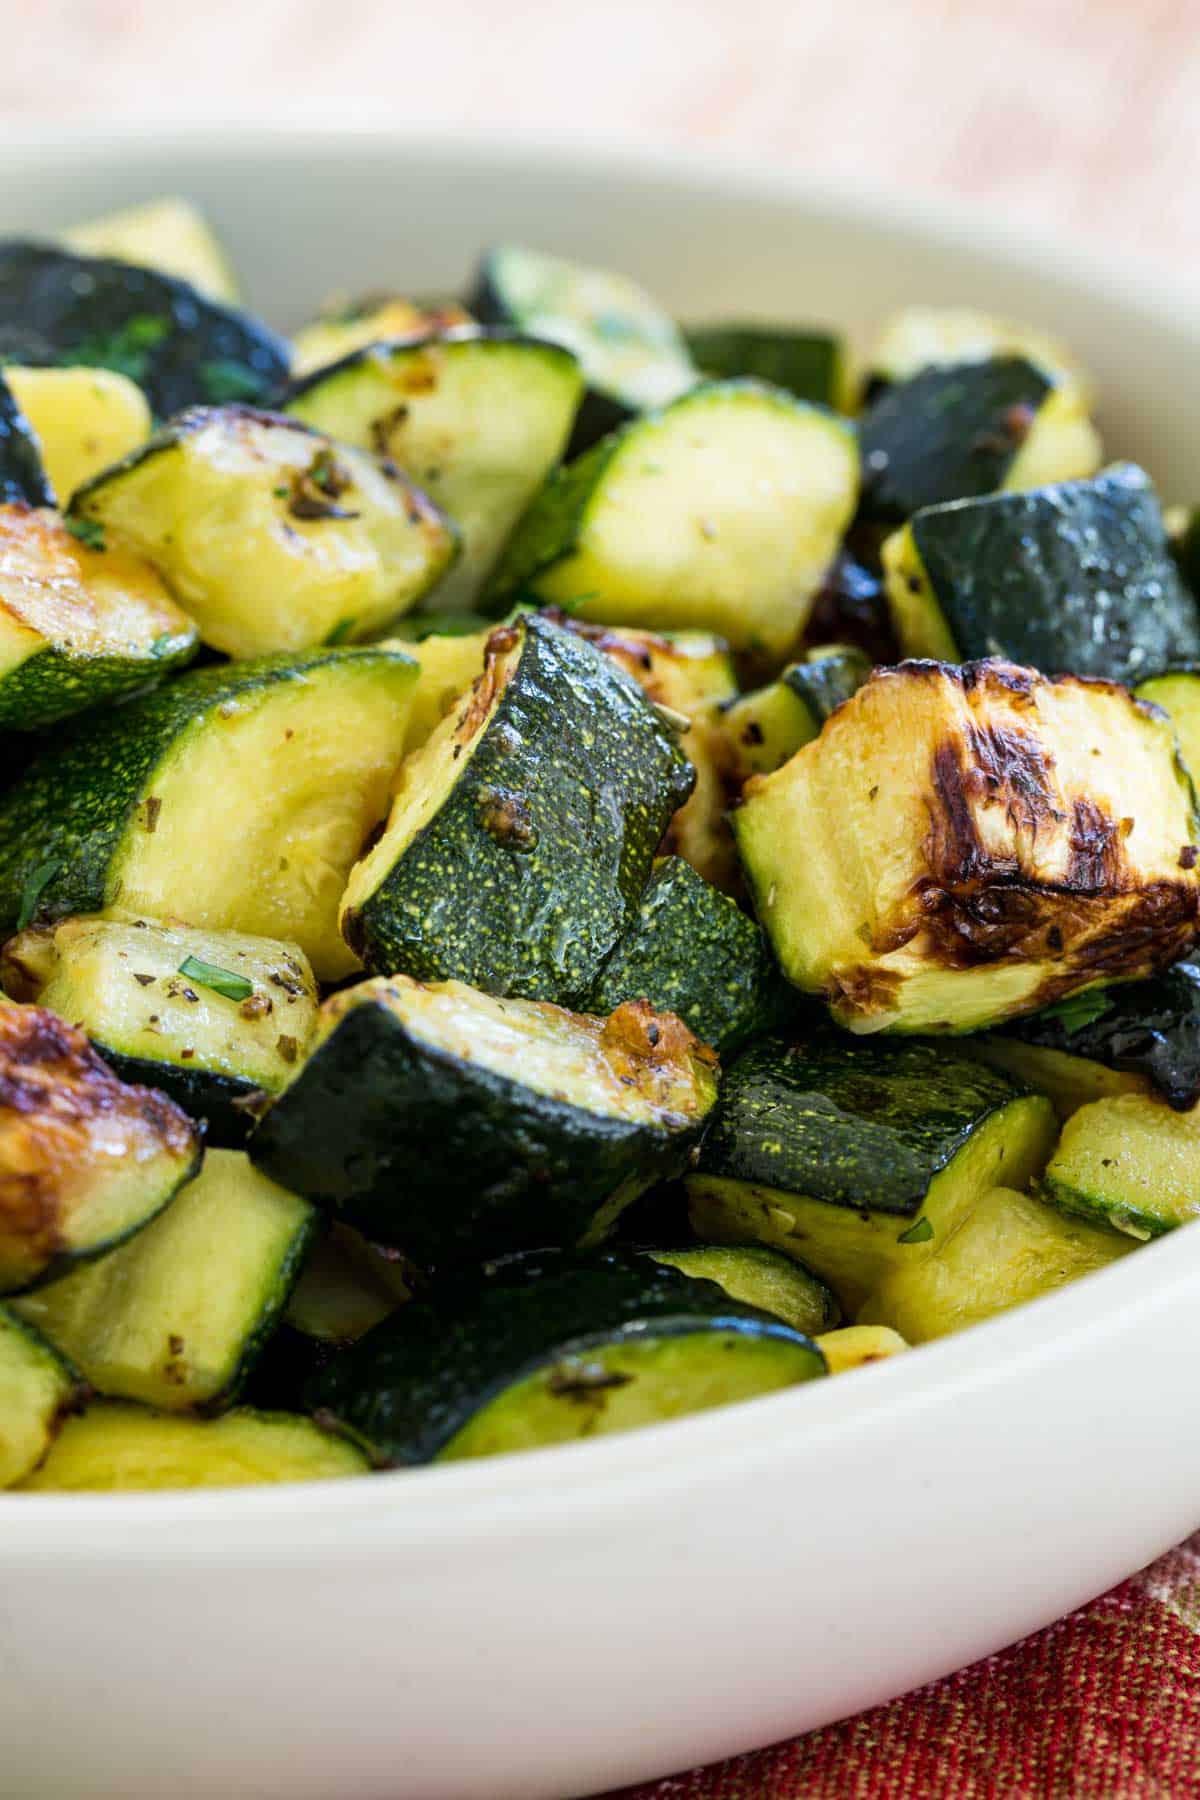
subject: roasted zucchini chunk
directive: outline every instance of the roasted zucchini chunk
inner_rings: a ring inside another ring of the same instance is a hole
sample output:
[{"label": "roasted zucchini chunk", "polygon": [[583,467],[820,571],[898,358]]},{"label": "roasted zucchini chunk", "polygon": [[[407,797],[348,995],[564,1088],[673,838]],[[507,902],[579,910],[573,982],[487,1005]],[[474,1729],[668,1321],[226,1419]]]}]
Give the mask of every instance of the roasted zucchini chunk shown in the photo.
[{"label": "roasted zucchini chunk", "polygon": [[9,1308],[0,1305],[0,1489],[11,1487],[32,1472],[45,1456],[64,1419],[82,1403],[86,1390],[78,1374],[47,1341]]},{"label": "roasted zucchini chunk", "polygon": [[1196,781],[1200,781],[1200,663],[1191,663],[1169,668],[1142,681],[1135,690],[1137,698],[1162,708],[1167,714],[1175,731],[1184,762]]},{"label": "roasted zucchini chunk", "polygon": [[209,1150],[198,1177],[134,1240],[13,1304],[19,1312],[69,1358],[100,1394],[139,1401],[170,1411],[217,1408],[231,1403],[281,1316],[317,1228],[314,1209],[252,1167],[242,1152]]},{"label": "roasted zucchini chunk", "polygon": [[865,682],[872,667],[865,653],[851,645],[825,645],[808,651],[804,660],[789,665],[777,680],[738,698],[725,708],[724,722],[727,739],[732,743],[732,766],[738,787],[752,775],[771,773],[818,735],[826,718]]},{"label": "roasted zucchini chunk", "polygon": [[928,368],[988,361],[1004,357],[1020,357],[1039,369],[1057,384],[1075,387],[1089,408],[1093,399],[1093,383],[1072,353],[1055,338],[1035,328],[966,308],[907,307],[887,320],[868,358],[868,398],[874,397],[884,386],[905,382]]},{"label": "roasted zucchini chunk", "polygon": [[882,548],[892,617],[904,655],[959,662],[997,653],[1042,671],[1101,677],[1130,685],[1171,661],[1200,655],[1200,613],[1178,574],[1169,548],[1158,498],[1147,476],[1133,464],[1118,464],[1093,479],[1048,486],[1028,493],[996,494],[923,509]]},{"label": "roasted zucchini chunk", "polygon": [[575,424],[569,454],[575,456],[632,415],[667,404],[692,387],[700,379],[679,328],[646,291],[625,276],[514,245],[500,245],[486,252],[467,303],[471,312],[486,323],[506,325],[567,348],[577,358],[587,383],[587,393]]},{"label": "roasted zucchini chunk", "polygon": [[81,256],[48,244],[19,239],[0,240],[0,342],[8,336],[37,347],[37,354],[13,354],[9,360],[109,368],[126,375],[144,389],[154,413],[163,418],[194,404],[218,404],[232,400],[263,402],[279,392],[287,376],[287,345],[265,326],[241,312],[207,298],[187,281],[109,257]]},{"label": "roasted zucchini chunk", "polygon": [[397,1246],[424,1267],[546,1244],[599,1240],[628,1202],[656,1180],[679,1173],[706,1120],[716,1094],[715,1056],[677,1019],[640,1002],[623,1005],[608,1019],[573,1014],[547,1003],[497,999],[453,981],[427,986],[398,975],[344,988],[325,1002],[314,1047],[288,1087],[268,1108],[251,1141],[251,1155],[264,1170],[362,1231],[372,1242]]},{"label": "roasted zucchini chunk", "polygon": [[852,426],[835,415],[752,380],[710,383],[610,435],[551,477],[513,535],[491,586],[488,604],[497,610],[524,596],[563,606],[578,618],[665,631],[687,628],[716,632],[736,650],[756,650],[782,658],[803,630],[823,576],[854,513],[860,464]]},{"label": "roasted zucchini chunk", "polygon": [[805,991],[823,994],[839,1022],[854,1031],[971,1031],[1047,1005],[1097,983],[1146,977],[1180,959],[1195,939],[1200,898],[1193,792],[1166,719],[1114,685],[1069,678],[1053,681],[1001,660],[963,665],[911,662],[875,674],[781,770],[749,781],[733,827],[760,916],[786,975]]},{"label": "roasted zucchini chunk", "polygon": [[214,932],[137,917],[110,918],[92,916],[29,929],[7,943],[0,964],[6,991],[19,999],[36,1001],[86,1032],[93,1045],[123,1079],[157,1087],[207,1126],[207,1143],[236,1146],[244,1142],[253,1121],[247,1102],[282,1089],[316,1025],[317,995],[313,974],[299,946],[227,932]]},{"label": "roasted zucchini chunk", "polygon": [[644,1252],[658,1263],[674,1267],[688,1276],[714,1282],[735,1300],[779,1318],[794,1329],[814,1338],[840,1324],[841,1311],[834,1293],[820,1277],[782,1253],[762,1244],[693,1244],[680,1249],[656,1249]]},{"label": "roasted zucchini chunk", "polygon": [[867,1324],[858,1324],[823,1333],[815,1339],[825,1358],[829,1374],[839,1374],[886,1360],[909,1347],[905,1339],[890,1327]]},{"label": "roasted zucchini chunk", "polygon": [[199,1162],[199,1137],[192,1123],[165,1095],[119,1081],[95,1053],[82,1033],[43,1008],[0,1004],[0,1293],[18,1292],[60,1275],[75,1261],[100,1255],[146,1227],[195,1173]]},{"label": "roasted zucchini chunk", "polygon": [[412,1268],[401,1255],[393,1261],[349,1227],[335,1223],[314,1243],[289,1299],[284,1318],[286,1327],[321,1346],[339,1346],[355,1341],[412,1297],[407,1278]]},{"label": "roasted zucchini chunk", "polygon": [[918,1344],[938,1338],[1037,1298],[1116,1261],[1135,1246],[1110,1231],[1065,1216],[1038,1200],[1008,1189],[996,1188],[983,1195],[955,1232],[928,1257],[890,1272],[863,1308],[859,1319],[897,1329],[909,1343]]},{"label": "roasted zucchini chunk", "polygon": [[637,1428],[785,1388],[825,1374],[825,1361],[810,1339],[767,1314],[732,1300],[722,1287],[638,1256],[546,1252],[494,1262],[447,1280],[344,1351],[312,1382],[308,1398],[318,1415],[354,1435],[382,1461],[409,1466],[529,1449]]},{"label": "roasted zucchini chunk", "polygon": [[666,823],[691,790],[692,773],[674,738],[631,681],[595,648],[546,620],[530,615],[491,634],[483,673],[422,747],[403,763],[387,828],[350,875],[340,917],[347,942],[375,974],[402,971],[426,980],[457,978],[489,991],[569,1004],[580,997],[632,917]]},{"label": "roasted zucchini chunk", "polygon": [[0,506],[0,726],[24,730],[48,725],[72,714],[151,686],[195,656],[199,640],[192,621],[174,602],[155,569],[134,551],[107,543],[100,531],[78,534],[54,512],[17,502]]},{"label": "roasted zucchini chunk", "polygon": [[763,1038],[743,1052],[728,1072],[695,1171],[687,1180],[696,1235],[719,1242],[761,1241],[793,1255],[826,1280],[852,1314],[890,1271],[926,1257],[949,1238],[985,1190],[1001,1181],[1023,1187],[1044,1167],[1055,1142],[1056,1122],[1048,1100],[1026,1093],[1003,1075],[939,1044],[879,1040],[862,1042],[825,1031],[801,1038],[791,1034]]},{"label": "roasted zucchini chunk", "polygon": [[215,302],[237,303],[238,284],[224,250],[200,210],[186,199],[171,195],[139,204],[75,225],[62,234],[65,247],[83,256],[111,258],[182,279]]},{"label": "roasted zucchini chunk", "polygon": [[0,801],[0,932],[120,905],[131,912],[300,944],[319,979],[334,980],[356,966],[337,930],[337,906],[355,856],[386,810],[389,781],[402,752],[408,699],[418,671],[397,651],[330,650],[191,671],[163,689],[81,722],[37,758]]},{"label": "roasted zucchini chunk", "polygon": [[21,1485],[25,1491],[50,1492],[157,1491],[332,1479],[365,1473],[369,1466],[362,1452],[344,1438],[333,1436],[307,1418],[242,1408],[210,1421],[155,1412],[139,1405],[101,1401],[67,1423],[41,1467]]},{"label": "roasted zucchini chunk", "polygon": [[[384,645],[405,652],[420,668],[409,714],[404,754],[408,756],[425,744],[435,729],[482,675],[487,644],[495,627],[471,616],[471,631],[435,631],[414,642],[399,635],[383,640]],[[457,615],[464,621],[468,615]]]},{"label": "roasted zucchini chunk", "polygon": [[746,323],[685,327],[684,338],[694,362],[707,379],[754,378],[791,392],[798,399],[845,411],[850,409],[852,380],[844,341],[832,332],[802,331],[789,326]]},{"label": "roasted zucchini chunk", "polygon": [[410,608],[438,582],[458,551],[453,526],[392,467],[283,417],[233,405],[189,410],[158,432],[143,448],[89,482],[72,500],[71,520],[133,546],[156,564],[197,623],[205,642],[238,658],[371,638]]},{"label": "roasted zucchini chunk", "polygon": [[1101,1099],[1078,1110],[1065,1125],[1060,1143],[1046,1170],[1041,1192],[1055,1206],[1140,1241],[1161,1235],[1200,1215],[1200,1112],[1176,1112],[1155,1096],[1130,1093]]},{"label": "roasted zucchini chunk", "polygon": [[1077,388],[1055,384],[1043,371],[1018,356],[931,367],[887,389],[872,405],[859,425],[863,465],[862,513],[871,518],[902,521],[920,509],[1002,488],[1023,489],[1094,474],[1101,462],[1100,441]]},{"label": "roasted zucchini chunk", "polygon": [[460,560],[438,586],[432,604],[448,611],[472,607],[517,522],[564,451],[583,387],[576,360],[560,347],[504,332],[465,330],[448,336],[371,345],[297,383],[286,406],[290,415],[344,443],[372,451],[404,471],[455,521],[463,540]]},{"label": "roasted zucchini chunk", "polygon": [[657,861],[632,923],[603,964],[584,997],[585,1011],[605,1015],[628,1000],[648,1000],[656,1009],[675,1013],[701,1041],[710,1044],[723,1055],[778,1023],[795,1007],[795,997],[782,979],[761,929],[733,900],[706,882],[682,858],[670,857]]},{"label": "roasted zucchini chunk", "polygon": [[[64,506],[74,491],[102,469],[133,451],[150,436],[151,414],[142,390],[125,376],[109,370],[85,368],[35,368],[9,366],[4,369],[4,379],[33,430],[51,489]],[[44,498],[33,503],[48,504]]]},{"label": "roasted zucchini chunk", "polygon": [[326,367],[367,346],[395,338],[427,338],[473,325],[472,315],[455,302],[425,304],[388,294],[370,294],[353,301],[341,300],[330,304],[316,320],[300,329],[292,338],[292,373],[294,379]]},{"label": "roasted zucchini chunk", "polygon": [[32,426],[19,403],[13,388],[4,375],[0,375],[0,505],[26,504],[32,507],[53,506],[54,497],[44,465],[39,443]]}]

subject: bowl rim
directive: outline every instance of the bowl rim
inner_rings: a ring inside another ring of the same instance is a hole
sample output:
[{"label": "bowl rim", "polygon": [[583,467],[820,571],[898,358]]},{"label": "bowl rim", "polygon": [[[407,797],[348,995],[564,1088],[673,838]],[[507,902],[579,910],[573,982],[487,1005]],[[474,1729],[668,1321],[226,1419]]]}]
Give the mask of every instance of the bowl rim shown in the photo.
[{"label": "bowl rim", "polygon": [[[565,1534],[618,1518],[645,1497],[687,1499],[699,1470],[714,1459],[736,1460],[739,1478],[751,1478],[801,1448],[813,1468],[845,1441],[939,1406],[951,1413],[996,1384],[1034,1385],[1038,1369],[1063,1357],[1086,1356],[1088,1345],[1112,1332],[1138,1330],[1177,1289],[1200,1288],[1200,1230],[1185,1227],[1125,1260],[1011,1312],[857,1373],[855,1386],[821,1382],[623,1435],[464,1463],[382,1472],[365,1479],[127,1494],[5,1493],[0,1558],[77,1563],[104,1557],[148,1561],[294,1564],[320,1547],[347,1559],[376,1556],[385,1535],[430,1548],[482,1537],[495,1547],[531,1532]],[[666,181],[728,201],[758,199],[794,205],[808,215],[915,236],[931,247],[1027,266],[1031,275],[1085,289],[1190,335],[1195,333],[1195,294],[1170,270],[1147,282],[1144,258],[1137,278],[1080,246],[986,216],[964,201],[885,193],[850,181],[814,179],[758,155],[596,135],[333,124],[59,124],[34,117],[3,127],[0,142],[10,158],[63,168],[152,145],[156,155],[234,166],[267,159],[284,163],[316,152],[325,160],[413,156],[518,171],[549,160],[572,175]]]}]

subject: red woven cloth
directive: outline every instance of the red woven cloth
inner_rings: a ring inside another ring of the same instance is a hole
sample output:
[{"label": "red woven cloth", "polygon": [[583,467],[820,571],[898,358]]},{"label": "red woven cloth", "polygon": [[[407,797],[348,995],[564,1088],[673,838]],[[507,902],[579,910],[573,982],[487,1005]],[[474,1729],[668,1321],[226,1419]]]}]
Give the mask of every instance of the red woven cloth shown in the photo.
[{"label": "red woven cloth", "polygon": [[1200,1795],[1200,1539],[1200,1534],[1095,1602],[1008,1650],[884,1706],[786,1743],[611,1796],[608,1800],[1061,1800],[1181,1800]]}]

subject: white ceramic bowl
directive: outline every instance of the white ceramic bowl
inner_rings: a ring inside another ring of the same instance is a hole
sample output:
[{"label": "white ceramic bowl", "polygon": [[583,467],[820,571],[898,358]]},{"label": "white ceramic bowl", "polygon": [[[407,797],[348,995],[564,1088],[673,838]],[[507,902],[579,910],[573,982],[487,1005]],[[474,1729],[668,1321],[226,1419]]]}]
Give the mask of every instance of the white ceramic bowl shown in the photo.
[{"label": "white ceramic bowl", "polygon": [[[0,1787],[23,1800],[561,1800],[755,1746],[867,1706],[1006,1644],[1101,1590],[1188,1533],[1200,1512],[1200,1435],[1194,1429],[1194,1370],[1200,1350],[1200,1233],[1191,1227],[1069,1290],[991,1324],[855,1376],[627,1437],[533,1455],[321,1486],[155,1497],[0,1497]],[[1110,446],[1148,462],[1170,496],[1195,496],[1200,420],[1186,374],[1200,349],[1198,316],[1135,272],[1090,269],[998,232],[982,217],[936,215],[811,190],[784,174],[563,147],[395,137],[223,133],[192,139],[23,136],[6,145],[2,229],[47,229],[120,203],[177,188],[211,209],[259,305],[287,325],[333,288],[399,283],[421,290],[459,283],[481,243],[507,235],[625,267],[692,316],[733,308],[861,327],[903,301],[972,302],[1060,330],[1102,380]]]}]

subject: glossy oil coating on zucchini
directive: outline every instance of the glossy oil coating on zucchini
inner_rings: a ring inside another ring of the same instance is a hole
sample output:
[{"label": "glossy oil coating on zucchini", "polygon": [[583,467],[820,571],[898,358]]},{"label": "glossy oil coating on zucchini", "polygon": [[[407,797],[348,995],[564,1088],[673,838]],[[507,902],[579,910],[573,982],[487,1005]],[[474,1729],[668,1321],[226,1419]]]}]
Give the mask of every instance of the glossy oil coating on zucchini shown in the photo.
[{"label": "glossy oil coating on zucchini", "polygon": [[11,384],[0,373],[0,504],[23,503],[33,507],[53,506],[54,498],[42,457],[41,448],[31,424],[21,407]]},{"label": "glossy oil coating on zucchini", "polygon": [[62,236],[67,248],[85,256],[114,258],[184,280],[215,301],[232,303],[238,300],[237,282],[227,257],[209,223],[197,207],[180,196],[167,196],[112,212],[69,228]]},{"label": "glossy oil coating on zucchini", "polygon": [[392,466],[277,415],[233,405],[190,410],[172,421],[131,457],[98,475],[73,499],[72,518],[134,547],[157,565],[209,644],[239,658],[375,637],[435,585],[458,553],[455,532],[433,505]]},{"label": "glossy oil coating on zucchini", "polygon": [[160,1092],[121,1083],[95,1053],[82,1033],[44,1009],[0,1004],[0,1293],[18,1292],[59,1274],[74,1261],[99,1255],[146,1227],[195,1173],[199,1160],[199,1137],[190,1120]]},{"label": "glossy oil coating on zucchini", "polygon": [[95,1047],[122,1078],[159,1088],[207,1126],[207,1144],[242,1144],[254,1120],[246,1103],[255,1095],[280,1091],[304,1053],[316,1022],[318,990],[307,960],[298,945],[134,917],[112,919],[90,916],[29,929],[6,944],[0,962],[5,990],[16,998],[35,1001],[85,1031]]},{"label": "glossy oil coating on zucchini", "polygon": [[579,618],[665,630],[693,628],[716,632],[736,648],[782,656],[803,630],[824,573],[854,512],[860,462],[850,423],[761,383],[734,381],[702,385],[668,407],[617,431],[551,478],[517,529],[493,581],[488,603],[499,609],[526,594],[562,606]]},{"label": "glossy oil coating on zucchini", "polygon": [[1095,983],[1146,976],[1180,958],[1195,938],[1200,901],[1193,792],[1165,718],[1113,685],[1067,678],[1055,682],[1000,660],[963,666],[910,662],[875,674],[781,770],[749,781],[733,827],[760,915],[786,975],[805,990],[824,995],[839,1022],[854,1032],[974,1030],[1043,1006]]},{"label": "glossy oil coating on zucchini", "polygon": [[653,1181],[679,1173],[716,1097],[715,1057],[674,1017],[637,1002],[621,1006],[606,1021],[543,1003],[497,999],[453,981],[427,986],[400,976],[343,989],[324,1003],[317,1040],[291,1083],[266,1112],[251,1142],[251,1155],[269,1174],[358,1227],[373,1241],[399,1247],[420,1264],[440,1264],[549,1243],[568,1245],[603,1235],[623,1207]]},{"label": "glossy oil coating on zucchini", "polygon": [[1154,1095],[1124,1094],[1102,1099],[1077,1111],[1065,1125],[1060,1143],[1046,1170],[1042,1192],[1052,1204],[1139,1241],[1159,1236],[1200,1215],[1200,1112],[1175,1112]]},{"label": "glossy oil coating on zucchini", "polygon": [[462,557],[438,586],[432,605],[458,611],[473,605],[516,523],[564,451],[583,387],[575,358],[558,346],[507,333],[465,329],[443,337],[372,345],[305,379],[294,388],[286,408],[291,415],[345,444],[358,446],[396,464],[452,518],[462,537]]},{"label": "glossy oil coating on zucchini", "polygon": [[101,470],[132,452],[151,435],[151,413],[141,389],[126,376],[107,369],[7,367],[3,376],[33,430],[52,491],[64,507],[75,490]]},{"label": "glossy oil coating on zucchini", "polygon": [[0,1489],[10,1487],[29,1474],[43,1458],[66,1417],[81,1404],[86,1390],[79,1376],[46,1340],[9,1308],[0,1305]]},{"label": "glossy oil coating on zucchini", "polygon": [[386,811],[388,785],[403,748],[408,699],[418,671],[398,651],[330,650],[193,671],[156,693],[86,719],[40,756],[0,801],[0,930],[120,906],[148,917],[185,919],[193,925],[297,942],[322,980],[338,979],[356,966],[336,927],[337,907],[350,869],[367,836]]},{"label": "glossy oil coating on zucchini", "polygon": [[631,918],[666,823],[692,789],[692,773],[671,731],[648,705],[636,685],[592,646],[543,618],[525,616],[491,635],[483,674],[401,770],[386,830],[349,876],[340,914],[345,940],[373,973],[400,971],[425,979],[459,978],[489,991],[569,1004],[577,1000]]},{"label": "glossy oil coating on zucchini", "polygon": [[316,1232],[313,1208],[254,1169],[242,1152],[209,1150],[199,1174],[154,1222],[127,1244],[14,1304],[79,1369],[99,1393],[177,1411],[217,1408],[232,1402],[279,1320]]},{"label": "glossy oil coating on zucchini", "polygon": [[310,1386],[309,1403],[393,1464],[413,1464],[536,1448],[643,1426],[794,1385],[825,1374],[825,1360],[810,1339],[769,1315],[731,1299],[720,1286],[637,1256],[540,1252],[465,1271],[388,1320],[338,1357]]},{"label": "glossy oil coating on zucchini", "polygon": [[54,511],[14,503],[0,506],[0,726],[25,729],[44,726],[80,711],[155,684],[194,656],[199,642],[193,622],[174,602],[155,569],[133,550],[107,543],[102,533],[75,534]]}]

